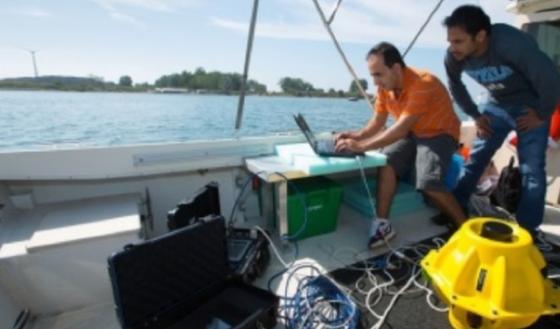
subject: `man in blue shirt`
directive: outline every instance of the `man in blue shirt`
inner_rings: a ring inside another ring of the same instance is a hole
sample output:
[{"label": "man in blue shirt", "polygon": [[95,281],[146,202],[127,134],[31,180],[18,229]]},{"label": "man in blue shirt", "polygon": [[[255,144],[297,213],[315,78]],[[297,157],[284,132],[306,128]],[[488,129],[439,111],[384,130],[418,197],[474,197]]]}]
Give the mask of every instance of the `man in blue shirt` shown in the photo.
[{"label": "man in blue shirt", "polygon": [[[466,205],[483,171],[510,131],[515,129],[519,140],[517,148],[522,178],[522,192],[516,215],[518,222],[532,233],[542,223],[546,188],[545,157],[550,119],[560,95],[560,76],[554,63],[538,47],[535,41],[528,35],[506,24],[491,24],[490,19],[479,6],[466,5],[457,8],[443,23],[447,28],[447,38],[449,45],[445,60],[445,65],[449,81],[449,88],[454,99],[464,112],[475,120],[477,136],[472,146],[471,156],[465,167],[465,171],[454,192],[460,204]],[[490,95],[488,103],[478,107],[473,101],[460,78],[463,71],[487,89]]]}]

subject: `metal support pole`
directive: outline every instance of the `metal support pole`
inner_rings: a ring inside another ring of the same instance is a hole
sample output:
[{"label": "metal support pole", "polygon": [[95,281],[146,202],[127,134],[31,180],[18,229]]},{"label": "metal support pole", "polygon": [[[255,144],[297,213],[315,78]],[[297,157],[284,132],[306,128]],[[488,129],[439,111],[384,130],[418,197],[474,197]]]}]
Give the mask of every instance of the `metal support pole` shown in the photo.
[{"label": "metal support pole", "polygon": [[31,53],[32,59],[34,70],[35,78],[39,77],[38,76],[38,71],[36,63],[36,59],[35,55],[36,51],[30,51]]},{"label": "metal support pole", "polygon": [[329,23],[326,18],[323,11],[320,6],[317,0],[313,0],[313,1],[322,21],[324,26],[329,34],[345,64],[353,77],[356,84],[362,96],[367,102],[368,105],[373,112],[375,112],[373,105],[365,91],[362,87],[356,74],[346,57],[335,36],[330,27]]},{"label": "metal support pole", "polygon": [[235,127],[236,131],[240,129],[243,112],[244,103],[246,87],[251,54],[257,15],[258,10],[258,6],[259,0],[254,0],[254,2],[251,20],[250,26],[247,46],[245,59],[244,72],[242,78],[236,119]]}]

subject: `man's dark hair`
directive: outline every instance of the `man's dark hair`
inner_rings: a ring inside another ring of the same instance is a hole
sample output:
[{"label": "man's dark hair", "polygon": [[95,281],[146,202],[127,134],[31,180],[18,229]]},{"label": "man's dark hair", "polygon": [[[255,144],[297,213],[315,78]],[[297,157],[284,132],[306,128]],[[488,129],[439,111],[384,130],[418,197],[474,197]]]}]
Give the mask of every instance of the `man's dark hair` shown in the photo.
[{"label": "man's dark hair", "polygon": [[371,49],[366,56],[366,60],[370,58],[373,55],[382,55],[386,66],[390,68],[395,64],[400,64],[404,69],[406,66],[403,59],[400,53],[397,48],[393,45],[387,42],[380,42]]},{"label": "man's dark hair", "polygon": [[482,30],[486,31],[487,35],[490,35],[491,31],[491,22],[489,17],[480,7],[472,5],[464,5],[455,9],[452,14],[444,19],[443,24],[447,27],[458,27],[462,28],[470,35],[474,38],[478,32]]}]

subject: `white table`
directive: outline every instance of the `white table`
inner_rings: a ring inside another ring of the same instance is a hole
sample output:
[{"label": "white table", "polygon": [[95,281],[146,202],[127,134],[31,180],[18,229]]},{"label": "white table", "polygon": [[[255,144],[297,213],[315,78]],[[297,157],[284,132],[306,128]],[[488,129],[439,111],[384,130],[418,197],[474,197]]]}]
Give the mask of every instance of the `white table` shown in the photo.
[{"label": "white table", "polygon": [[307,143],[276,146],[278,155],[246,159],[245,162],[247,168],[251,173],[256,174],[266,183],[273,184],[277,200],[276,215],[278,221],[279,235],[282,237],[288,234],[287,206],[288,190],[288,180],[292,180],[322,175],[359,170],[361,165],[364,169],[382,166],[386,164],[386,156],[376,151],[367,152],[365,156],[360,158],[360,162],[356,158],[322,157],[316,155]]}]

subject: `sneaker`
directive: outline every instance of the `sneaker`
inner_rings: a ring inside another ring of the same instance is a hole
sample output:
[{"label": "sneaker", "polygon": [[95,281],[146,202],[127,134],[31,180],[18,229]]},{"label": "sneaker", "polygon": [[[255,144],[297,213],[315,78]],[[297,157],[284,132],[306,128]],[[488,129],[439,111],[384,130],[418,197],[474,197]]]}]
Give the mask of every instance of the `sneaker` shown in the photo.
[{"label": "sneaker", "polygon": [[392,226],[389,221],[381,219],[376,219],[372,224],[371,231],[371,235],[368,242],[369,249],[374,249],[385,244],[385,240],[389,240],[393,238],[397,233],[392,229]]}]

